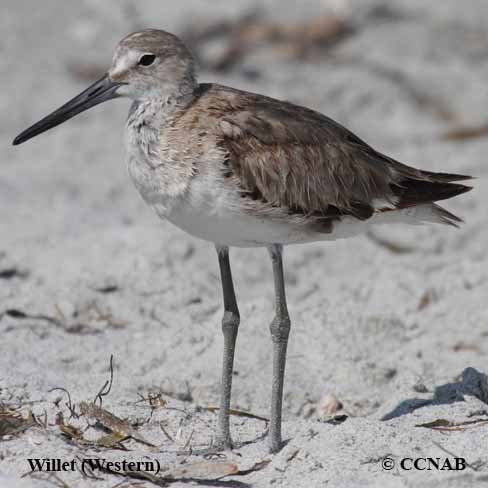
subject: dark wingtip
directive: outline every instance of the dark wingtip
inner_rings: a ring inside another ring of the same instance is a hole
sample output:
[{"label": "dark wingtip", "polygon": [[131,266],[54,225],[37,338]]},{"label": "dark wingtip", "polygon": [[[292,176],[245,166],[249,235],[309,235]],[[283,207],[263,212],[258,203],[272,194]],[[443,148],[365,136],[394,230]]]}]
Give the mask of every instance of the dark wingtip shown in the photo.
[{"label": "dark wingtip", "polygon": [[19,136],[18,136],[13,140],[12,145],[15,146],[16,146],[22,143],[23,142],[24,142],[22,138]]},{"label": "dark wingtip", "polygon": [[469,175],[465,175],[448,173],[442,173],[426,171],[422,170],[422,174],[433,181],[447,183],[452,182],[470,180],[477,178]]},{"label": "dark wingtip", "polygon": [[401,186],[393,187],[393,194],[398,197],[397,208],[404,208],[448,199],[467,192],[474,188],[463,184],[440,181],[431,181],[412,179],[404,179]]},{"label": "dark wingtip", "polygon": [[[457,184],[458,188],[459,187],[457,192],[451,196],[456,196],[470,191],[475,187],[471,186],[470,186],[462,184]],[[449,196],[448,198],[450,198]]]}]

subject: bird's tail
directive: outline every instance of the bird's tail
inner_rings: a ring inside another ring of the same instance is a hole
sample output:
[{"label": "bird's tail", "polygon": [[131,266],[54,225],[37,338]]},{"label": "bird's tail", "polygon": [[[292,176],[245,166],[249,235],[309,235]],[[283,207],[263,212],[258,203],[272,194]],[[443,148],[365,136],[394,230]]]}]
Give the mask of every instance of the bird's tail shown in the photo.
[{"label": "bird's tail", "polygon": [[[470,191],[473,187],[454,182],[466,180],[472,178],[470,176],[445,173],[438,173],[418,170],[414,173],[409,174],[405,172],[403,178],[391,187],[396,198],[395,206],[399,209],[413,207],[425,204],[433,204],[438,201],[448,199],[466,192]],[[441,208],[437,206],[433,207],[437,209]]]},{"label": "bird's tail", "polygon": [[413,217],[419,222],[434,222],[458,227],[463,220],[439,206],[435,202],[451,198],[469,191],[473,188],[456,182],[473,178],[469,176],[446,173],[438,173],[418,170],[414,173],[405,171],[404,176],[398,183],[391,187],[396,198],[395,207],[398,209],[404,209],[403,214]]},{"label": "bird's tail", "polygon": [[454,214],[448,211],[442,207],[436,204],[430,205],[430,210],[432,218],[432,222],[437,223],[448,225],[459,228],[460,224],[464,222],[463,220]]},{"label": "bird's tail", "polygon": [[393,190],[398,199],[397,207],[401,208],[405,208],[422,204],[435,202],[451,198],[471,190],[471,186],[450,182],[442,179],[442,177],[438,179],[431,178],[424,180],[409,178],[402,181],[398,187]]}]

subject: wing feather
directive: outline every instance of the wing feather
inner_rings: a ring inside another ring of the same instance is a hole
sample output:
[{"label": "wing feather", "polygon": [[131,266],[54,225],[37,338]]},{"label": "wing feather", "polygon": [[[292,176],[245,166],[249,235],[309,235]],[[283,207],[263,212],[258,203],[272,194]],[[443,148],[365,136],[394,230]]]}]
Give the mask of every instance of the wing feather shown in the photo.
[{"label": "wing feather", "polygon": [[232,169],[243,191],[273,206],[286,207],[290,212],[334,218],[340,215],[351,215],[363,219],[370,217],[374,211],[373,202],[379,199],[393,202],[393,194],[389,185],[394,181],[394,171],[387,165],[377,161],[370,152],[371,148],[352,133],[332,120],[314,111],[261,96],[246,93],[244,97],[240,97],[240,107],[225,111],[225,116],[219,120],[221,144],[229,156]]},{"label": "wing feather", "polygon": [[466,176],[422,171],[398,162],[378,152],[350,131],[333,120],[315,111],[286,102],[217,85],[200,85],[202,94],[200,101],[202,111],[215,131],[218,144],[226,153],[226,172],[240,187],[244,195],[281,209],[286,209],[289,213],[333,219],[349,214],[359,219],[367,219],[376,212],[430,203],[468,191],[470,187],[450,182],[470,178]]}]

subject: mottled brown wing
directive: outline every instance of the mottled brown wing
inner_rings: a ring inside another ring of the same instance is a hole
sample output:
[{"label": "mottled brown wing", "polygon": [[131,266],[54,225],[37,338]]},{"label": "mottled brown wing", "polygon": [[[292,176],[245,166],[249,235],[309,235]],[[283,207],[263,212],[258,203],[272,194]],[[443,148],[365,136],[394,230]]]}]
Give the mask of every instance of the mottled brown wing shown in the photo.
[{"label": "mottled brown wing", "polygon": [[351,215],[363,219],[369,218],[374,211],[373,202],[377,198],[389,203],[393,195],[390,186],[394,181],[393,172],[389,166],[376,160],[370,147],[349,131],[325,116],[304,108],[262,97],[248,95],[242,100],[240,109],[229,112],[220,120],[222,135],[222,144],[228,152],[230,169],[237,177],[243,190],[252,198],[262,200],[273,206],[286,207],[290,212],[334,218],[340,215]]},{"label": "mottled brown wing", "polygon": [[259,95],[252,94],[213,85],[211,96],[219,107],[226,109],[219,111],[220,143],[229,155],[229,172],[237,177],[244,192],[254,199],[259,199],[271,205],[286,208],[292,213],[332,218],[348,214],[360,219],[367,219],[377,210],[384,208],[401,208],[445,198],[466,191],[467,187],[446,182],[468,178],[463,176],[424,172],[402,164],[379,153],[348,130],[328,117],[309,109]]}]

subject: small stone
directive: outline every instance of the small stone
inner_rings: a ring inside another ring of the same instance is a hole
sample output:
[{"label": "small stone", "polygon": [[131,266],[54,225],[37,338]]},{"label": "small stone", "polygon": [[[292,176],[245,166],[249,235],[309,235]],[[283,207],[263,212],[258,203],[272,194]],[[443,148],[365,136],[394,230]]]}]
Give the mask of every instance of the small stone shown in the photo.
[{"label": "small stone", "polygon": [[343,408],[343,405],[333,393],[325,393],[321,398],[317,404],[316,409],[317,413],[319,417],[325,417],[334,415]]}]

